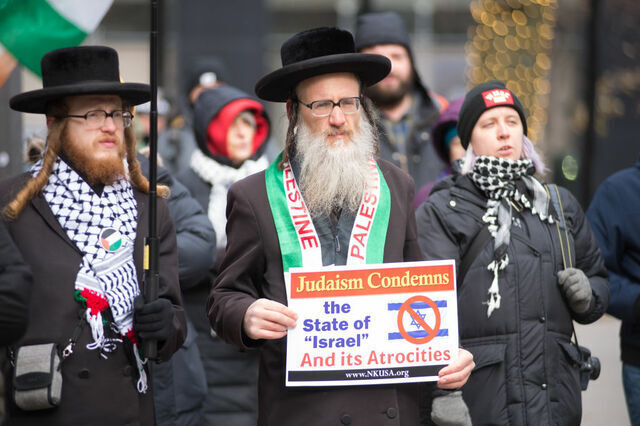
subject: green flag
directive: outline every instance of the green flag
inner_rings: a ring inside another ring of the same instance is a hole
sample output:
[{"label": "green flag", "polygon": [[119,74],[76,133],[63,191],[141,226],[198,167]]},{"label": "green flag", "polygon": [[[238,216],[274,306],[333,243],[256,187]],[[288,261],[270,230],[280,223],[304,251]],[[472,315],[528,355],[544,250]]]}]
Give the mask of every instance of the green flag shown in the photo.
[{"label": "green flag", "polygon": [[36,74],[40,76],[40,60],[45,53],[51,50],[78,45],[90,34],[95,30],[114,0],[0,0],[0,44],[23,65]]}]

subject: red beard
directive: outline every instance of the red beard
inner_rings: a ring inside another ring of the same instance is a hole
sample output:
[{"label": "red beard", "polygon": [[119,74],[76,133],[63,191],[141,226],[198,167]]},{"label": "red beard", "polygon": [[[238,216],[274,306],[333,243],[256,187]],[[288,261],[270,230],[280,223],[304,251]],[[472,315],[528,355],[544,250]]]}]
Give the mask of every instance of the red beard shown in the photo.
[{"label": "red beard", "polygon": [[117,147],[116,155],[109,156],[108,158],[96,158],[94,149],[100,142],[102,138],[98,138],[92,141],[89,145],[81,144],[69,137],[66,127],[61,135],[62,143],[62,153],[64,157],[87,181],[91,185],[101,184],[106,185],[111,185],[125,175],[123,160],[125,156],[125,145],[116,135],[108,137],[110,139],[116,139]]}]

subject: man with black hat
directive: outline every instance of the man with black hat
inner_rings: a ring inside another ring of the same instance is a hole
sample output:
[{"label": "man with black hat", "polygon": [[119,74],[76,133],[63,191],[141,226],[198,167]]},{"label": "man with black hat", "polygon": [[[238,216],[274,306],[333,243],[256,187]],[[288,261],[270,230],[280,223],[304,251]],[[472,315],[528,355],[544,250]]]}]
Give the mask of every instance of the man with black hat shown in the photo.
[{"label": "man with black hat", "polygon": [[356,49],[362,53],[385,55],[391,61],[392,67],[390,73],[381,81],[365,90],[365,94],[370,98],[381,113],[380,128],[380,156],[407,171],[414,178],[416,190],[435,180],[448,170],[448,163],[443,161],[437,154],[430,139],[431,129],[443,109],[449,104],[446,99],[426,88],[416,70],[408,32],[401,17],[396,12],[367,13],[358,17],[355,39]]},{"label": "man with black hat", "polygon": [[[26,173],[0,182],[0,203],[5,221],[16,244],[32,268],[34,281],[30,303],[29,324],[24,336],[12,349],[12,363],[3,372],[11,385],[8,391],[13,397],[7,411],[9,423],[17,425],[37,424],[58,425],[81,424],[154,424],[153,403],[141,342],[158,341],[158,360],[167,360],[181,345],[186,335],[186,325],[179,294],[176,238],[165,200],[158,200],[159,299],[148,302],[142,298],[143,246],[149,220],[147,198],[150,183],[142,176],[136,156],[135,136],[131,127],[132,106],[150,100],[150,88],[147,84],[121,83],[116,50],[100,46],[83,46],[50,51],[42,59],[43,88],[13,96],[9,105],[17,111],[45,114],[48,130],[46,150],[42,158]],[[57,358],[61,361],[59,368],[49,368]],[[159,193],[167,193],[166,187],[158,187]]]},{"label": "man with black hat", "polygon": [[[352,265],[360,261],[354,250],[348,251],[356,218],[361,210],[365,188],[372,187],[372,165],[380,171],[375,178],[385,182],[390,192],[380,193],[381,203],[389,203],[389,208],[373,226],[371,233],[382,237],[384,242],[364,244],[378,250],[383,263],[423,260],[417,242],[413,204],[414,189],[411,177],[385,160],[376,160],[377,137],[371,102],[362,95],[362,89],[379,81],[389,72],[390,62],[383,56],[356,53],[351,33],[335,28],[318,28],[295,34],[280,48],[283,67],[263,77],[256,85],[257,96],[265,100],[286,103],[289,124],[284,151],[265,172],[256,173],[232,185],[228,193],[227,250],[208,303],[209,317],[214,330],[224,339],[244,349],[260,349],[259,425],[382,424],[418,425],[418,387],[414,384],[367,386],[285,388],[285,362],[287,329],[296,325],[297,313],[288,307],[283,273],[290,268],[323,265]],[[456,389],[464,384],[473,366],[472,356],[462,349],[455,362],[441,370],[438,386]],[[299,244],[292,215],[307,214],[312,224],[310,234]],[[297,213],[286,202],[296,201]]]}]

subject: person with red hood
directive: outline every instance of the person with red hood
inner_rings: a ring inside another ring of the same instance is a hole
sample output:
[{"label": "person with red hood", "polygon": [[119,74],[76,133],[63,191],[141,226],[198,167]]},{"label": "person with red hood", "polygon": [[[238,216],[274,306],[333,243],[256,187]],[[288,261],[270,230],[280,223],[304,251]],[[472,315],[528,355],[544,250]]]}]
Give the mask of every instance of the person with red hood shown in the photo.
[{"label": "person with red hood", "polygon": [[[230,185],[247,176],[265,169],[269,163],[264,153],[270,130],[269,120],[261,103],[233,86],[225,85],[203,91],[194,104],[194,131],[198,148],[192,154],[189,168],[177,176],[205,210],[216,232],[218,253],[217,258],[222,260],[226,245],[226,212],[227,191]],[[211,332],[203,301],[208,297],[215,270],[196,287],[184,295],[184,304],[198,332],[198,344],[207,375],[207,381],[209,390],[204,409],[207,424],[255,425],[257,420],[257,404],[258,353],[253,351],[240,352]]]}]

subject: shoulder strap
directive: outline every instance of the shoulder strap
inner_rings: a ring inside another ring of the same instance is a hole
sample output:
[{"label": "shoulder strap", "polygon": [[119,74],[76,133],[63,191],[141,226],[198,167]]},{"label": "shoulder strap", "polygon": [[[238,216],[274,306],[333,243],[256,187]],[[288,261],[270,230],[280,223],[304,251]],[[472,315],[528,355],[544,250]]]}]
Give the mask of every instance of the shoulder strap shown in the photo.
[{"label": "shoulder strap", "polygon": [[557,185],[553,184],[546,184],[545,188],[556,211],[559,217],[556,225],[558,233],[563,260],[564,269],[573,267],[573,259],[571,253],[571,245],[568,233],[568,228],[566,222],[562,203]]},{"label": "shoulder strap", "polygon": [[457,282],[462,283],[467,272],[475,259],[486,245],[491,239],[491,236],[487,226],[483,225],[479,232],[478,232],[469,246],[461,258],[459,273],[457,278]]},{"label": "shoulder strap", "polygon": [[[568,233],[568,228],[565,217],[561,199],[557,185],[553,184],[545,184],[545,188],[556,211],[559,216],[556,226],[561,246],[564,268],[573,267],[573,259],[571,253],[571,245]],[[587,348],[581,347],[578,342],[576,330],[575,332],[573,321],[571,321],[573,341],[572,343],[576,348],[581,357],[586,350],[589,356],[591,355]],[[581,383],[582,390],[586,390],[587,383]],[[580,359],[581,363],[584,360]]]}]

